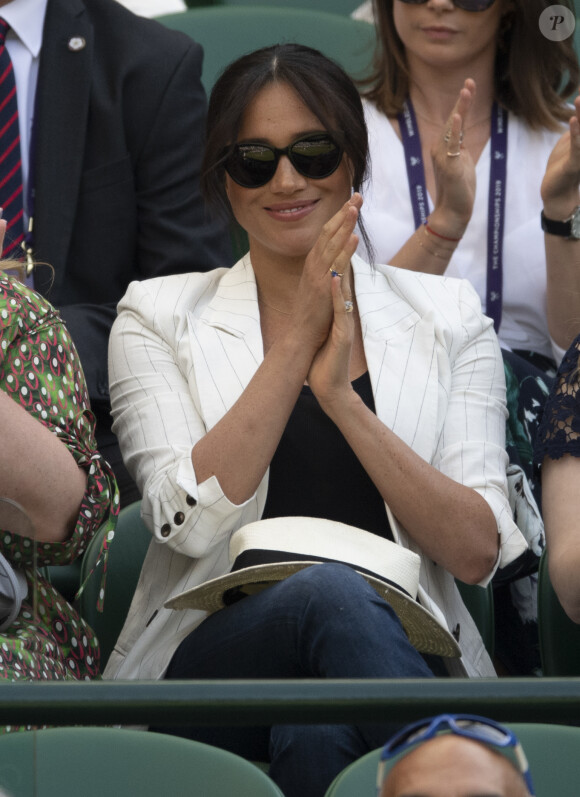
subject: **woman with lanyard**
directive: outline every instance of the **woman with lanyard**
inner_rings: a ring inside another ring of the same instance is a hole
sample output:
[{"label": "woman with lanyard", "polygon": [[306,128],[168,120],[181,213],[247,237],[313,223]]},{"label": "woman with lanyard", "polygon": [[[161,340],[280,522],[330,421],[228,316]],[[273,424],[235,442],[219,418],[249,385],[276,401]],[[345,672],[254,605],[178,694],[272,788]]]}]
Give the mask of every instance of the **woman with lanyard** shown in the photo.
[{"label": "woman with lanyard", "polygon": [[[577,212],[580,169],[579,100],[573,108],[566,101],[576,87],[580,74],[572,43],[574,16],[565,0],[563,20],[551,13],[549,0],[374,0],[374,15],[381,45],[375,72],[367,87],[365,109],[370,138],[371,180],[365,191],[365,222],[379,262],[390,262],[398,251],[397,265],[427,272],[468,278],[477,290],[485,312],[493,318],[504,356],[509,412],[507,435],[514,513],[537,555],[543,544],[543,531],[533,497],[522,506],[521,497],[531,489],[539,506],[537,486],[532,483],[532,445],[537,419],[557,364],[580,326],[580,245],[572,216]],[[527,578],[498,588],[498,652],[502,653],[502,636],[514,640],[513,620],[521,627],[503,662],[511,673],[528,673],[535,667],[527,639],[532,631]],[[523,562],[520,572],[511,572],[505,581],[527,572]],[[512,593],[508,601],[502,601],[499,590]],[[449,144],[459,132],[460,147]]]}]

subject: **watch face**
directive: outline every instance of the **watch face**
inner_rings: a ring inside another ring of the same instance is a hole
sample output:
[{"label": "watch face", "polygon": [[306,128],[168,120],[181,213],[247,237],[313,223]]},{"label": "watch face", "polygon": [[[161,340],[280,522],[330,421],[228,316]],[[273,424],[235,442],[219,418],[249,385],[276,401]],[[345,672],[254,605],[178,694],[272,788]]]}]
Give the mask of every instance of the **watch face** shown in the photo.
[{"label": "watch face", "polygon": [[576,239],[580,239],[580,208],[576,208],[576,209],[570,220],[571,224],[570,236]]}]

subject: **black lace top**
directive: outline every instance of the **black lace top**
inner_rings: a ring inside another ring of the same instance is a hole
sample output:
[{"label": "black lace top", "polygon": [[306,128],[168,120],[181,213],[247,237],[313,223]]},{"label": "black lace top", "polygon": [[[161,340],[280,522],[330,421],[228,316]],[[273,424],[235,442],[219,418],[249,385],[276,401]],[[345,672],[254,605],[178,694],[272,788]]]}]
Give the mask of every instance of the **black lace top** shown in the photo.
[{"label": "black lace top", "polygon": [[534,463],[539,466],[546,455],[555,460],[567,453],[580,458],[580,335],[578,335],[561,362],[554,385],[545,405],[535,444]]}]

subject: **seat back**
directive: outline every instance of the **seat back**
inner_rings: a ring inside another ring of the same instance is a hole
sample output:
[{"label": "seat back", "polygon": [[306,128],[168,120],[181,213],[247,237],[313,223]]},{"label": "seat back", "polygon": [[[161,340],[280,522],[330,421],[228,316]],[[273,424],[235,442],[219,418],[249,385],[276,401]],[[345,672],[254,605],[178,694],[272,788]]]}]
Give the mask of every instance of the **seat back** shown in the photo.
[{"label": "seat back", "polygon": [[[301,7],[341,14],[345,15],[349,15],[362,4],[362,0],[293,0],[292,7]],[[277,7],[284,7],[288,5],[288,0],[252,0],[220,0],[185,0],[185,5],[190,8],[194,8],[211,6],[252,5],[259,5]]]},{"label": "seat back", "polygon": [[[577,797],[580,778],[580,727],[534,723],[506,723],[519,739],[528,759],[537,797]],[[344,769],[335,779],[327,791],[325,797],[351,797],[355,795],[376,794],[376,775],[381,749],[372,751]],[[396,760],[387,763],[387,770],[395,764]]]},{"label": "seat back", "polygon": [[259,48],[279,43],[297,42],[318,49],[338,62],[354,78],[362,77],[368,72],[376,43],[376,34],[374,26],[347,16],[304,8],[257,6],[212,6],[200,8],[189,9],[182,13],[160,16],[157,20],[169,27],[184,32],[203,46],[204,54],[202,81],[208,95],[222,69],[240,56]]},{"label": "seat back", "polygon": [[157,733],[112,728],[66,727],[30,732],[8,734],[0,737],[0,787],[13,797],[103,797],[127,797],[132,794],[141,797],[156,797],[169,792],[172,797],[222,797],[229,794],[238,797],[282,797],[282,793],[266,774],[242,758],[218,748],[178,737]]},{"label": "seat back", "polygon": [[475,585],[469,585],[457,580],[456,583],[462,598],[476,625],[481,635],[488,653],[492,659],[494,655],[495,643],[495,627],[494,610],[493,589],[490,581],[486,588]]},{"label": "seat back", "polygon": [[114,536],[111,542],[108,555],[103,613],[97,610],[97,605],[103,570],[103,563],[97,563],[105,531],[101,529],[92,539],[82,559],[81,584],[88,578],[80,598],[80,612],[96,633],[100,643],[101,655],[101,669],[103,669],[115,644],[126,618],[135,590],[145,556],[152,538],[151,534],[141,518],[141,502],[137,501],[125,507],[120,511]]},{"label": "seat back", "polygon": [[538,575],[538,628],[541,662],[544,676],[558,677],[563,676],[580,676],[580,626],[570,620],[563,609],[550,581],[548,566],[548,553],[544,551],[540,560]]}]

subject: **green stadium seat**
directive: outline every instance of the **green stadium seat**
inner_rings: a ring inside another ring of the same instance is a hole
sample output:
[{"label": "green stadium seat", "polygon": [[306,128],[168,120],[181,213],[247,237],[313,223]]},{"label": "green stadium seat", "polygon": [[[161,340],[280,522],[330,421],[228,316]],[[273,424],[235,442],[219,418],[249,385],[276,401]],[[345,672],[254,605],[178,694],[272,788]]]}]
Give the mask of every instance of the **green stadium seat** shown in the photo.
[{"label": "green stadium seat", "polygon": [[340,14],[295,7],[241,6],[221,6],[190,9],[180,13],[157,17],[159,21],[171,28],[179,30],[189,35],[204,47],[204,61],[202,79],[205,89],[209,93],[218,75],[226,65],[242,55],[262,47],[279,43],[296,42],[318,49],[338,62],[354,78],[361,78],[367,74],[371,64],[376,43],[376,33],[373,25]]},{"label": "green stadium seat", "polygon": [[[349,15],[362,4],[362,0],[294,0],[291,5],[295,8],[300,7],[331,12],[345,15]],[[253,5],[260,5],[272,7],[286,7],[290,4],[288,0],[262,0],[257,2],[250,0],[185,0],[186,6],[190,8],[197,8],[207,6],[219,6],[224,5],[228,6]]]},{"label": "green stadium seat", "polygon": [[109,797],[157,797],[168,792],[174,797],[222,797],[229,794],[238,797],[282,797],[281,791],[260,769],[236,755],[211,746],[174,736],[128,729],[77,727],[65,727],[29,732],[6,734],[0,738],[0,790],[12,797],[79,797],[101,797],[105,794]]},{"label": "green stadium seat", "polygon": [[493,659],[495,646],[495,629],[494,608],[493,589],[491,583],[485,588],[475,585],[469,585],[459,581],[455,581],[464,602],[473,619],[477,626],[482,637],[489,656]]},{"label": "green stadium seat", "polygon": [[96,534],[89,545],[82,561],[81,584],[87,580],[80,598],[80,613],[96,633],[100,643],[101,653],[101,669],[103,669],[115,644],[126,618],[136,587],[145,555],[152,537],[140,516],[141,502],[138,501],[125,507],[120,511],[114,538],[110,544],[108,559],[103,613],[97,610],[97,601],[100,588],[103,568],[102,562],[96,566],[104,535],[104,529]]},{"label": "green stadium seat", "polygon": [[538,575],[538,626],[540,653],[543,675],[551,677],[574,676],[580,676],[580,625],[576,624],[568,617],[563,609],[550,581],[548,566],[548,553],[544,551],[540,560]]},{"label": "green stadium seat", "polygon": [[[554,725],[538,723],[504,723],[514,732],[521,742],[529,762],[537,797],[578,797],[578,785],[580,781],[580,728],[562,725]],[[343,770],[336,778],[327,791],[325,797],[353,797],[353,795],[372,795],[376,793],[376,773],[381,750],[376,750],[369,753]]]}]

